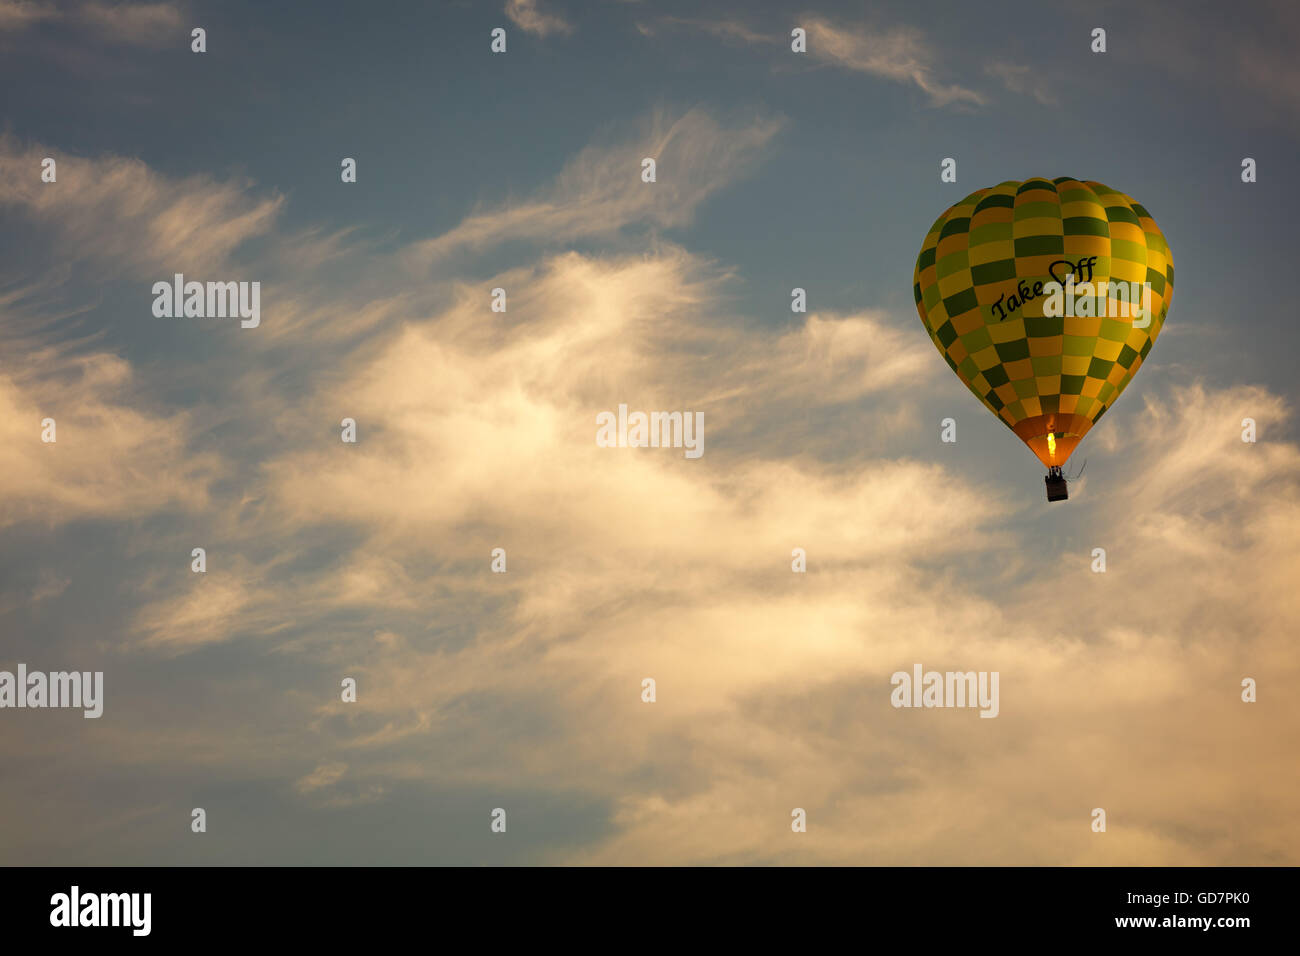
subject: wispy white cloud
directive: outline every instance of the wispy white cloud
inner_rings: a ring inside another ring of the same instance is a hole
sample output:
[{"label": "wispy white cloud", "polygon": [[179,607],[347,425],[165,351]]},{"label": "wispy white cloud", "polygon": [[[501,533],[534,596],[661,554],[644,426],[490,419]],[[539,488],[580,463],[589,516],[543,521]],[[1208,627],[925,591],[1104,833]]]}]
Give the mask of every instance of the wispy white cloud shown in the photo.
[{"label": "wispy white cloud", "polygon": [[338,782],[345,774],[347,770],[347,764],[336,761],[319,765],[310,773],[299,779],[295,785],[296,789],[304,793],[318,790]]},{"label": "wispy white cloud", "polygon": [[[613,234],[633,223],[647,223],[664,228],[689,224],[698,206],[712,194],[733,181],[755,162],[782,124],[778,118],[766,117],[724,126],[706,112],[696,108],[676,118],[657,111],[634,137],[616,145],[593,144],[582,151],[562,170],[553,184],[526,201],[473,213],[450,232],[414,246],[413,260],[426,264],[459,250],[476,251],[510,239],[564,242]],[[657,183],[641,181],[642,159],[648,157],[657,160]]]},{"label": "wispy white cloud", "polygon": [[983,105],[987,99],[983,94],[954,83],[946,83],[938,79],[935,53],[920,31],[911,27],[898,26],[875,30],[838,24],[819,16],[808,16],[800,21],[808,33],[808,55],[834,66],[882,77],[896,82],[913,84],[925,92],[935,106],[962,105]]},{"label": "wispy white cloud", "polygon": [[[191,430],[189,415],[158,407],[126,361],[106,351],[73,353],[55,347],[28,350],[23,366],[0,365],[0,441],[6,449],[7,467],[0,470],[0,527],[31,519],[53,526],[86,517],[123,518],[168,508],[199,508],[206,502],[210,483],[220,474],[220,459],[211,453],[189,451],[187,445]],[[42,442],[42,421],[54,418],[56,442]]]},{"label": "wispy white cloud", "polygon": [[56,19],[60,16],[60,11],[55,7],[47,3],[38,3],[33,0],[0,0],[0,31],[18,32],[42,21]]},{"label": "wispy white cloud", "polygon": [[180,43],[188,41],[179,7],[170,3],[108,3],[97,0],[73,3],[36,2],[32,0],[0,0],[0,32],[18,33],[42,22],[51,22],[86,33],[92,42],[160,48],[170,43]]},{"label": "wispy white cloud", "polygon": [[544,37],[553,34],[568,34],[573,32],[574,28],[572,24],[559,15],[545,11],[537,0],[506,0],[505,12],[509,19],[526,32]]},{"label": "wispy white cloud", "polygon": [[179,9],[171,3],[115,3],[89,2],[77,9],[73,14],[76,19],[98,35],[120,43],[140,46],[161,47],[171,43],[179,45],[188,43],[188,31],[183,29],[184,24]]},{"label": "wispy white cloud", "polygon": [[[157,270],[192,271],[222,266],[239,244],[270,229],[284,202],[280,195],[255,195],[246,181],[223,181],[204,175],[174,178],[161,175],[139,160],[111,155],[92,158],[77,156],[39,144],[21,144],[12,136],[0,137],[0,176],[11,185],[0,197],[0,208],[17,209],[38,229],[55,237],[62,261],[92,262],[118,275],[160,278]],[[40,174],[45,156],[57,161],[57,182],[43,182]]]},{"label": "wispy white cloud", "polygon": [[694,28],[726,40],[754,46],[764,46],[779,42],[782,37],[756,31],[742,21],[735,19],[711,20],[695,18],[665,17],[653,22],[638,23],[638,27],[645,36],[654,35],[655,26],[684,27]]},{"label": "wispy white cloud", "polygon": [[1049,106],[1059,105],[1059,101],[1039,72],[1028,66],[999,61],[990,63],[985,67],[985,72],[999,79],[1009,91],[1031,97],[1041,104]]},{"label": "wispy white cloud", "polygon": [[[937,65],[938,53],[920,30],[909,26],[873,28],[838,23],[824,16],[805,14],[795,23],[807,32],[807,56],[822,64],[880,77],[899,83],[912,84],[924,91],[934,106],[979,106],[988,102],[984,94],[957,84],[941,81]],[[720,19],[665,17],[652,21],[639,21],[637,27],[643,35],[654,36],[659,29],[682,27],[701,31],[726,41],[752,47],[785,46],[789,41],[789,31],[766,32],[755,29],[743,20],[735,18]]]}]

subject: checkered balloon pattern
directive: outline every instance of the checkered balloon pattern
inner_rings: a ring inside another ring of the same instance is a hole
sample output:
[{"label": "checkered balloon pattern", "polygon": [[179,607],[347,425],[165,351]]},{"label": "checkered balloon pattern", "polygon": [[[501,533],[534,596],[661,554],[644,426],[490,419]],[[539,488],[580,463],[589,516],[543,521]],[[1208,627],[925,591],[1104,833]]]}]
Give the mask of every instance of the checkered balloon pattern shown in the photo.
[{"label": "checkered balloon pattern", "polygon": [[[1046,466],[1060,465],[1122,392],[1143,363],[1163,325],[1172,295],[1174,267],[1166,241],[1149,212],[1133,199],[1099,183],[1064,178],[1006,182],[974,192],[939,216],[926,236],[914,271],[914,296],[922,322],[948,364],[980,401],[1018,435]],[[1059,317],[1044,314],[1049,295],[1042,287],[1052,281],[1066,282],[1071,274],[1077,283],[1090,281],[1097,297],[1089,308],[1066,309]],[[1148,325],[1118,296],[1135,288],[1149,282]]]}]

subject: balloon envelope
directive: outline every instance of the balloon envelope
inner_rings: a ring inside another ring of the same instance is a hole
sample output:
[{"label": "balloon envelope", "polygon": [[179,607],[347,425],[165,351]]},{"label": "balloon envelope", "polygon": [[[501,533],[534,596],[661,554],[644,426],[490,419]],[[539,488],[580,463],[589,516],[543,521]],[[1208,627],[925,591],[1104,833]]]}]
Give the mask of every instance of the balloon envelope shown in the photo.
[{"label": "balloon envelope", "polygon": [[[968,388],[1048,466],[1061,466],[1136,374],[1163,326],[1172,294],[1174,269],[1166,241],[1149,212],[1133,199],[1099,183],[1064,178],[1005,182],[973,193],[941,214],[926,236],[914,271],[914,295],[920,317],[940,353]],[[1048,291],[1059,281],[1063,293],[1055,301]]]}]

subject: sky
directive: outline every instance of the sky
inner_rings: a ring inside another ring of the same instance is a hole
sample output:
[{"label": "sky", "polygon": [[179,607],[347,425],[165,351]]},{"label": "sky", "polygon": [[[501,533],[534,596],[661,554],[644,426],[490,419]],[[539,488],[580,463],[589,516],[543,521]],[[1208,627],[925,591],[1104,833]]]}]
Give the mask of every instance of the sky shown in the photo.
[{"label": "sky", "polygon": [[[1300,99],[1300,13],[1289,3],[758,3],[541,0],[387,4],[0,0],[0,669],[102,671],[104,712],[0,709],[0,864],[622,865],[1251,865],[1300,863],[1297,661],[1300,476],[1292,275]],[[913,307],[912,269],[930,223],[974,189],[1034,177],[1094,179],[1137,198],[1160,223],[1178,270],[1171,311],[1142,371],[1076,452],[1069,502],[1048,504],[1036,458],[950,374]],[[1000,713],[891,706],[891,674],[924,668],[1000,674]],[[600,447],[595,417],[618,408],[703,412],[705,450]],[[260,281],[260,322],[154,315],[154,282]],[[791,311],[791,289],[806,289],[808,312]]]}]

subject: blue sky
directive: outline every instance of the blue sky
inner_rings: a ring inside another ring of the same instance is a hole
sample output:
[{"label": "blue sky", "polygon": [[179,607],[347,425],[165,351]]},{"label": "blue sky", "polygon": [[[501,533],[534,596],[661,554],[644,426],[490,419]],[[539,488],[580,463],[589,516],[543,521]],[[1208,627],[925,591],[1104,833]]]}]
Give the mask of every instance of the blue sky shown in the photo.
[{"label": "blue sky", "polygon": [[[0,859],[15,862],[774,862],[1243,863],[1296,861],[1288,798],[1299,709],[1278,699],[1298,668],[1287,637],[1295,619],[1295,318],[1289,295],[1300,71],[1291,58],[1300,20],[1287,5],[851,4],[666,3],[146,4],[1,0],[0,400],[7,460],[0,483],[0,665],[104,670],[106,716],[6,711],[0,754],[16,775],[1,800]],[[912,263],[935,216],[976,188],[1031,176],[1092,178],[1134,196],[1156,216],[1178,267],[1171,316],[1142,372],[1071,462],[1089,465],[1065,507],[1042,501],[1041,466],[947,371],[912,307]],[[1004,712],[995,722],[891,710],[888,674],[914,662],[1003,672]],[[262,326],[153,317],[150,287],[173,275],[262,282]],[[594,415],[618,407],[705,410],[706,454],[594,447]],[[1087,811],[1110,802],[1119,822],[1093,841]],[[1243,675],[1272,688],[1254,709],[1236,699]],[[801,844],[788,841],[792,806],[816,821]],[[510,810],[508,836],[487,832],[495,806]],[[209,809],[210,833],[188,832],[194,806]],[[338,441],[344,415],[360,422],[356,447]],[[808,549],[809,574],[790,574],[791,548]],[[213,567],[194,576],[188,554],[202,544]],[[45,414],[60,422],[56,446],[38,440]],[[639,182],[644,155],[658,156],[658,183]],[[792,287],[808,289],[809,314],[790,313]],[[1239,441],[1244,416],[1260,421],[1260,443]],[[358,703],[338,701],[346,675],[359,677]],[[638,697],[646,675],[664,688],[653,706]],[[357,158],[358,182],[340,182],[340,158]],[[957,445],[937,440],[946,416],[958,419]],[[511,555],[505,576],[487,568],[496,546]],[[39,182],[44,156],[58,159],[58,183]],[[1088,568],[1095,546],[1111,555],[1106,576]],[[809,52],[789,51],[793,27],[808,29]],[[505,316],[487,308],[496,286],[510,293]],[[1242,157],[1258,160],[1259,182],[1240,181]],[[192,27],[207,30],[207,53],[189,51]],[[509,35],[504,56],[488,52],[494,27]],[[957,183],[939,181],[944,157],[957,159]]]}]

